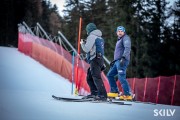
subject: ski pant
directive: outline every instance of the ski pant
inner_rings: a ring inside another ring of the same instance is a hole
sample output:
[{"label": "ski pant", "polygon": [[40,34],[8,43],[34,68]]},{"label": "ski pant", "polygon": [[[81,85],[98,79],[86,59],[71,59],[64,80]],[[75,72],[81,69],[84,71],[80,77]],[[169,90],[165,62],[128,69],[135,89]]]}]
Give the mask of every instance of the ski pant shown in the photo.
[{"label": "ski pant", "polygon": [[115,92],[113,93],[119,92],[116,82],[117,81],[113,78],[117,75],[118,75],[118,79],[120,82],[124,92],[124,95],[131,95],[131,92],[128,81],[126,79],[126,70],[129,63],[128,59],[127,61],[126,59],[124,66],[120,66],[120,60],[117,60],[111,67],[108,73],[107,72],[107,76],[110,86],[110,92]]},{"label": "ski pant", "polygon": [[87,82],[90,88],[91,93],[92,95],[96,95],[100,96],[107,97],[107,93],[102,79],[101,76],[101,68],[103,67],[104,61],[102,57],[101,58],[97,58],[98,57],[94,58],[94,59],[90,61],[90,68],[88,68],[87,75]]}]

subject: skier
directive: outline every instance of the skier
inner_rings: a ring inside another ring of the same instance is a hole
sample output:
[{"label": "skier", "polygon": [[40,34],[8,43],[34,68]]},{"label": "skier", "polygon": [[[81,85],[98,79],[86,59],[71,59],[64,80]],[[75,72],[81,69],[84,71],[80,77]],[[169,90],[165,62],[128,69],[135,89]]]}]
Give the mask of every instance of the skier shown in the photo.
[{"label": "skier", "polygon": [[110,68],[109,73],[108,71],[107,76],[110,86],[110,93],[107,94],[108,97],[118,97],[119,91],[116,82],[117,81],[113,78],[117,75],[118,75],[118,81],[119,79],[124,93],[124,94],[120,96],[120,99],[125,100],[132,100],[132,97],[130,87],[128,81],[126,79],[126,70],[128,66],[130,59],[131,46],[131,42],[130,37],[126,34],[125,29],[123,26],[118,26],[116,32],[118,37],[117,40],[114,53],[114,59],[110,64],[111,67]]},{"label": "skier", "polygon": [[100,100],[106,100],[107,98],[107,94],[103,81],[101,77],[101,72],[103,68],[104,70],[104,62],[103,58],[104,52],[104,40],[102,37],[102,32],[98,29],[94,23],[89,23],[86,27],[86,31],[88,36],[85,43],[85,39],[84,41],[82,38],[80,43],[83,50],[84,51],[87,53],[87,59],[90,65],[87,72],[87,78],[86,78],[88,85],[89,85],[91,94],[87,96],[86,96],[82,99],[90,98],[94,98]]}]

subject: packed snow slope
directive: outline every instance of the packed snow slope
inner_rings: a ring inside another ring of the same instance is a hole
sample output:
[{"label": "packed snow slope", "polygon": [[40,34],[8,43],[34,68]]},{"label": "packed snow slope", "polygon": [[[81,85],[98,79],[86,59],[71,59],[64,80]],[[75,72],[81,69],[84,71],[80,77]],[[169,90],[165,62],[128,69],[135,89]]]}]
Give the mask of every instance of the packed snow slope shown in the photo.
[{"label": "packed snow slope", "polygon": [[[53,72],[42,65],[36,61],[20,52],[16,48],[0,47],[0,120],[159,120],[178,120],[180,117],[180,106],[156,105],[137,103],[132,103],[132,106],[126,106],[101,103],[84,103],[66,102],[54,100],[51,96],[53,94],[59,96],[67,96],[71,97],[71,83],[59,75]],[[173,116],[167,116],[171,114]]]}]

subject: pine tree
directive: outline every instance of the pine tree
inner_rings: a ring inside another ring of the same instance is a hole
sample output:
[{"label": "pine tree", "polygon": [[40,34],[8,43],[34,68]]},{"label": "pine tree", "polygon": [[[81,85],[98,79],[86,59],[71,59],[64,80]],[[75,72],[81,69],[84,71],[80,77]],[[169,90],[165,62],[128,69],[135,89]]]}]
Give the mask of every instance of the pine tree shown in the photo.
[{"label": "pine tree", "polygon": [[179,38],[180,32],[179,28],[180,26],[180,14],[178,6],[180,6],[180,0],[179,0],[175,2],[171,8],[170,13],[169,11],[171,19],[167,21],[173,20],[172,23],[173,24],[167,24],[164,31],[164,38],[163,40],[161,53],[162,57],[160,64],[160,65],[164,67],[158,71],[163,75],[164,75],[168,76],[176,74],[180,74],[180,55],[179,53],[180,49],[179,44],[180,46],[180,36]]},{"label": "pine tree", "polygon": [[137,37],[138,32],[139,32],[137,27],[138,21],[137,17],[135,17],[136,11],[136,4],[135,6],[136,1],[132,0],[109,0],[108,2],[107,15],[106,20],[108,21],[108,25],[109,29],[107,29],[109,33],[108,40],[108,50],[107,50],[109,54],[108,53],[108,58],[111,60],[113,60],[113,56],[116,42],[117,41],[116,28],[121,25],[122,27],[123,25],[126,29],[126,33],[130,36],[132,45],[131,58],[130,64],[127,71],[127,75],[128,77],[132,77],[136,76],[137,72],[136,63],[135,61],[137,60],[137,45],[138,35]]},{"label": "pine tree", "polygon": [[83,10],[82,10],[84,7],[82,1],[83,0],[66,0],[66,4],[65,7],[66,9],[64,11],[65,15],[64,17],[66,24],[66,25],[63,32],[67,38],[72,44],[77,50],[77,43],[78,35],[79,19],[81,15],[82,17],[82,14]]},{"label": "pine tree", "polygon": [[138,64],[141,68],[138,69],[138,71],[140,75],[140,77],[147,77],[145,76],[151,77],[159,75],[159,70],[161,66],[159,66],[161,57],[160,53],[161,49],[161,42],[163,38],[163,33],[165,25],[165,21],[167,18],[166,13],[165,15],[166,10],[166,6],[167,4],[165,1],[165,0],[158,1],[154,0],[150,0],[146,1],[139,1],[139,10],[140,26],[142,34],[142,38],[139,42],[140,47],[140,51],[138,57],[139,61]]}]

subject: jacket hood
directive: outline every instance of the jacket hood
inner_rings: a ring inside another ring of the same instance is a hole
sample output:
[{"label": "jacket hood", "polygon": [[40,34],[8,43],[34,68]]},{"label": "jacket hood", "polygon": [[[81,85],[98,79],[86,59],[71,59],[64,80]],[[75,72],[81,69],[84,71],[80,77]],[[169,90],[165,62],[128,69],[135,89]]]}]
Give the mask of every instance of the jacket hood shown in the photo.
[{"label": "jacket hood", "polygon": [[97,30],[92,31],[90,34],[90,35],[94,35],[100,37],[102,36],[102,32],[101,31],[97,29]]}]

